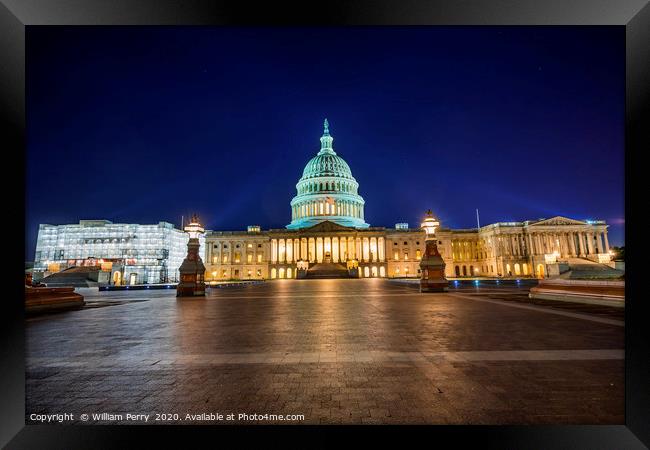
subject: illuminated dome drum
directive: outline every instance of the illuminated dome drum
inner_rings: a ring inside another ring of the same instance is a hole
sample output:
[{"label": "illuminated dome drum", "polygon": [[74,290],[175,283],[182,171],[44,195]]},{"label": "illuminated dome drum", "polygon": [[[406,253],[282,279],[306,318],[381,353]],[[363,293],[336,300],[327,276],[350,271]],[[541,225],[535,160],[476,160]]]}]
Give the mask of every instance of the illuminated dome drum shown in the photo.
[{"label": "illuminated dome drum", "polygon": [[323,135],[320,139],[321,147],[317,155],[310,160],[305,167],[303,174],[296,186],[297,194],[291,201],[292,215],[292,221],[286,228],[291,229],[297,229],[309,227],[324,221],[330,221],[343,226],[359,228],[366,228],[370,225],[364,222],[364,200],[358,193],[359,184],[354,178],[348,165],[332,148],[333,139],[330,135],[328,122],[325,118]]}]

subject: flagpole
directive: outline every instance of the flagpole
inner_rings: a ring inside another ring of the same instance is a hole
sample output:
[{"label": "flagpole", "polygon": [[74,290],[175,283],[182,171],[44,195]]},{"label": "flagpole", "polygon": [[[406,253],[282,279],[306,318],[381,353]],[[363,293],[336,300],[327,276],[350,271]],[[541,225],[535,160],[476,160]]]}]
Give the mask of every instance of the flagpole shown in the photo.
[{"label": "flagpole", "polygon": [[476,211],[477,225],[477,226],[480,231],[479,211],[477,207]]}]

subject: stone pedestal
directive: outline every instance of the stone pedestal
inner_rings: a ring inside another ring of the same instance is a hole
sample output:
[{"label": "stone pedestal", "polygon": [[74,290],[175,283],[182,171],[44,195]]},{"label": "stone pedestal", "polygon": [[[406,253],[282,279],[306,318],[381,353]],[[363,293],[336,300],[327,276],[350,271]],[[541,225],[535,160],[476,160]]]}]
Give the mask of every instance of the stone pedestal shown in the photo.
[{"label": "stone pedestal", "polygon": [[296,278],[298,279],[302,279],[307,278],[307,275],[309,267],[309,262],[301,259],[297,261],[296,270]]},{"label": "stone pedestal", "polygon": [[179,268],[180,280],[177,286],[177,297],[205,296],[205,283],[204,281],[205,267],[199,255],[200,244],[198,238],[190,238],[188,244],[188,254]]},{"label": "stone pedestal", "polygon": [[347,260],[346,264],[348,272],[348,276],[352,278],[359,278],[359,270],[360,272],[358,261],[357,259]]},{"label": "stone pedestal", "polygon": [[25,286],[25,311],[28,313],[35,313],[75,309],[80,309],[85,305],[84,296],[74,292],[74,287],[56,287],[54,288]]},{"label": "stone pedestal", "polygon": [[435,239],[427,239],[425,253],[420,263],[421,273],[420,288],[420,292],[444,292],[448,291],[448,281],[445,276],[445,264],[437,248],[437,241]]}]

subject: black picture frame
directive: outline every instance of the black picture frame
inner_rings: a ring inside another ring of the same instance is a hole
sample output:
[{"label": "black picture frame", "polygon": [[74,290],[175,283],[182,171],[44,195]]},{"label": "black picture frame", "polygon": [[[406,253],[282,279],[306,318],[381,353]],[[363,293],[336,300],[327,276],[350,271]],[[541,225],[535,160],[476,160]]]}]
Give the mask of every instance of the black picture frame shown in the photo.
[{"label": "black picture frame", "polygon": [[[650,83],[650,7],[647,0],[567,0],[561,1],[517,0],[428,0],[385,0],[304,2],[275,2],[175,0],[4,0],[0,4],[0,111],[7,131],[1,135],[5,166],[3,199],[13,204],[5,205],[5,236],[14,245],[10,254],[12,277],[2,285],[11,288],[2,301],[1,394],[0,444],[9,448],[95,448],[131,447],[132,440],[145,438],[148,448],[160,443],[183,442],[185,448],[191,437],[199,437],[215,444],[226,443],[225,438],[236,438],[241,446],[252,437],[271,444],[294,437],[302,438],[304,446],[322,446],[331,438],[346,439],[350,430],[368,433],[368,439],[401,445],[416,446],[416,437],[426,444],[463,446],[471,441],[485,448],[567,448],[612,449],[643,448],[650,444],[650,351],[648,303],[641,293],[641,269],[643,211],[635,205],[647,205],[640,157],[650,150],[650,124],[648,118]],[[17,226],[19,212],[25,212],[24,198],[17,194],[25,182],[25,28],[34,25],[190,25],[213,26],[252,25],[279,26],[369,25],[376,26],[413,25],[598,25],[624,26],[626,30],[626,227],[627,252],[626,291],[626,413],[625,426],[475,426],[337,427],[285,426],[281,427],[135,426],[71,426],[25,425],[24,412],[25,402],[23,280],[23,240],[13,236],[25,231]]]}]

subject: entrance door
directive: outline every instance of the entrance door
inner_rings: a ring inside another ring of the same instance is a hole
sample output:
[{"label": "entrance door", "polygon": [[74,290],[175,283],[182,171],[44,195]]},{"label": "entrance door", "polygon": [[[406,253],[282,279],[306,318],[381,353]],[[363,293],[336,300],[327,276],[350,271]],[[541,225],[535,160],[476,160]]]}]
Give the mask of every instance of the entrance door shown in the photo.
[{"label": "entrance door", "polygon": [[539,279],[543,279],[544,277],[544,267],[542,264],[538,264],[537,269],[537,276]]},{"label": "entrance door", "polygon": [[137,274],[135,273],[131,273],[129,279],[129,284],[131,285],[135,285],[137,282]]}]

